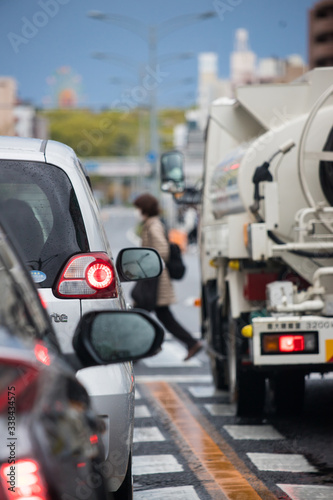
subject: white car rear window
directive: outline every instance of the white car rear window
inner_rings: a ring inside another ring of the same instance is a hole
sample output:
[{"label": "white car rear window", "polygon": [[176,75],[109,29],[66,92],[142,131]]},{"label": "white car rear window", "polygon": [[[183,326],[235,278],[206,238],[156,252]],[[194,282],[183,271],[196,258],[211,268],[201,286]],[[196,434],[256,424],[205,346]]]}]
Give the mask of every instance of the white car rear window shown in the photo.
[{"label": "white car rear window", "polygon": [[0,210],[3,217],[20,248],[24,258],[30,270],[41,271],[45,277],[38,285],[42,287],[51,287],[60,271],[70,256],[76,253],[89,251],[89,247],[82,216],[75,193],[69,179],[63,170],[55,166],[38,162],[7,160],[0,160]]}]

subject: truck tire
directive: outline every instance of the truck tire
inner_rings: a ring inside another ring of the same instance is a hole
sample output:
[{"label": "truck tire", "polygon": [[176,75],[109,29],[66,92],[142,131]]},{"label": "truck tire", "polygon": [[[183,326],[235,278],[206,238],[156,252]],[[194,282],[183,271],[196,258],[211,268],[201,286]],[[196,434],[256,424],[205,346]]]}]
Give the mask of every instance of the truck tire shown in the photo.
[{"label": "truck tire", "polygon": [[264,374],[255,371],[249,367],[244,368],[242,365],[243,347],[243,341],[240,332],[239,320],[233,319],[231,315],[231,311],[229,311],[229,329],[228,350],[229,372],[229,379],[230,383],[229,388],[231,402],[236,402],[237,412],[237,416],[246,417],[261,416],[264,408],[266,391],[265,388],[265,378]]},{"label": "truck tire", "polygon": [[281,416],[291,416],[299,415],[302,410],[304,401],[305,385],[305,378],[303,373],[291,371],[285,371],[277,375],[274,380],[274,398],[276,413]]},{"label": "truck tire", "polygon": [[[202,311],[204,320],[202,329],[208,346],[208,352],[210,360],[210,366],[213,379],[214,385],[217,390],[228,390],[229,386],[229,382],[228,363],[226,357],[226,342],[222,334],[228,327],[228,318],[223,318],[222,308],[219,304],[219,298],[216,281],[212,281],[202,288],[203,301],[205,306]],[[225,360],[220,358],[225,356]]]},{"label": "truck tire", "polygon": [[265,376],[261,373],[242,369],[238,366],[237,375],[237,415],[243,417],[261,416],[263,412],[265,403]]},{"label": "truck tire", "polygon": [[[217,357],[212,358],[211,363],[211,367],[214,383],[216,388],[220,390],[230,390],[230,372],[229,363],[228,344],[228,340],[229,336],[225,334],[229,328],[229,319],[222,316],[222,309],[221,307],[217,309],[218,323],[218,329],[220,333],[220,337],[217,348],[219,352],[226,359],[220,359]],[[224,335],[221,333],[224,332]]]},{"label": "truck tire", "polygon": [[210,360],[210,364],[212,376],[213,377],[214,387],[218,390],[228,390],[229,386],[228,382],[228,378],[226,374],[226,361],[220,360],[219,359],[215,357],[211,357]]}]

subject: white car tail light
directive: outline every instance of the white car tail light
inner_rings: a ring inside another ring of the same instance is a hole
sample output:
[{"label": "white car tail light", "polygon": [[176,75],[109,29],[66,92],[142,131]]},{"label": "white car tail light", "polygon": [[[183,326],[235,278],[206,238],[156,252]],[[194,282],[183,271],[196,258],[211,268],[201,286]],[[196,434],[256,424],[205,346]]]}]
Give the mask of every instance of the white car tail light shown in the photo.
[{"label": "white car tail light", "polygon": [[[49,496],[48,496],[46,487],[40,474],[39,465],[35,460],[29,459],[25,459],[21,460],[17,460],[14,466],[7,464],[2,465],[0,475],[1,473],[2,484],[9,486],[4,488],[5,492],[5,498],[9,500],[48,500]],[[11,488],[11,476],[13,485]]]},{"label": "white car tail light", "polygon": [[101,253],[81,254],[75,255],[68,261],[53,291],[55,296],[59,298],[115,298],[118,296],[116,283],[115,270],[107,254]]}]

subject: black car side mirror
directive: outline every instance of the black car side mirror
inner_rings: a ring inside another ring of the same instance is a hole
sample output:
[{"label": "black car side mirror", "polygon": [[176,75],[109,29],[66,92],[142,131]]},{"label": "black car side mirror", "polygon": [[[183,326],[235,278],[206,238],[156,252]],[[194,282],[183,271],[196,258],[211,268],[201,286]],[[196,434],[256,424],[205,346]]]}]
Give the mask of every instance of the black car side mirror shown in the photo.
[{"label": "black car side mirror", "polygon": [[184,164],[184,157],[182,153],[178,151],[170,151],[164,153],[161,155],[160,164],[161,188],[162,192],[176,193],[180,193],[184,191],[185,187]]},{"label": "black car side mirror", "polygon": [[157,277],[160,275],[163,269],[163,263],[161,258],[157,251],[151,248],[136,247],[134,248],[126,248],[121,250],[117,256],[116,267],[120,281],[137,281],[143,279],[149,279]]},{"label": "black car side mirror", "polygon": [[89,312],[82,317],[78,325],[73,338],[73,346],[77,356],[81,362],[85,367],[110,364],[130,361],[134,361],[157,354],[160,350],[164,337],[164,330],[147,312],[136,309],[130,310],[119,310],[99,311]]}]

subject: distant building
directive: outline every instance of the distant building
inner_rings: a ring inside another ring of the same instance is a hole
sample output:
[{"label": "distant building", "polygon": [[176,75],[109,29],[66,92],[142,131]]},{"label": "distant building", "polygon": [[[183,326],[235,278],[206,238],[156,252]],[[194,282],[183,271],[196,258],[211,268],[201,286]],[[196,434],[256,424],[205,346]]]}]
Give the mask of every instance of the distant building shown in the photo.
[{"label": "distant building", "polygon": [[230,80],[219,79],[218,74],[218,57],[216,53],[199,53],[198,70],[199,70],[198,87],[198,94],[197,105],[199,114],[198,119],[199,126],[203,129],[206,125],[210,103],[221,95],[231,96],[232,92]]},{"label": "distant building", "polygon": [[309,60],[309,64],[310,68],[320,67],[333,66],[333,0],[322,0],[317,2],[309,12],[309,36],[308,40]]},{"label": "distant building", "polygon": [[292,54],[285,59],[285,67],[284,74],[281,80],[282,83],[287,83],[296,80],[304,74],[309,70],[309,66],[305,62],[300,55],[296,54]]},{"label": "distant building", "polygon": [[286,59],[275,58],[277,57],[265,58],[259,59],[256,76],[256,83],[288,83],[300,77],[308,70],[308,67],[301,57],[297,54],[288,56]]},{"label": "distant building", "polygon": [[11,136],[15,135],[15,119],[14,110],[16,103],[16,95],[17,87],[16,80],[10,77],[0,77],[0,135]]},{"label": "distant building", "polygon": [[48,139],[49,133],[48,120],[44,117],[37,115],[36,110],[31,104],[27,103],[20,103],[14,108],[15,124],[15,135],[22,137],[32,137],[42,139]]},{"label": "distant building", "polygon": [[256,54],[249,49],[248,40],[248,31],[244,29],[237,29],[235,36],[235,47],[230,57],[230,77],[233,87],[236,87],[240,85],[254,83],[256,76]]},{"label": "distant building", "polygon": [[[274,83],[285,83],[295,80],[308,71],[308,67],[300,55],[294,54],[289,56],[285,59],[274,57],[269,57],[258,59],[255,53],[249,49],[249,35],[246,29],[238,29],[235,34],[235,43],[234,50],[230,56],[230,79],[221,79],[218,75],[218,54],[209,52],[199,54],[198,65],[198,86],[197,109],[186,113],[186,123],[176,127],[174,131],[174,147],[182,151],[189,158],[188,162],[194,164],[203,160],[204,150],[204,131],[206,127],[211,103],[216,99],[222,97],[233,98],[236,87],[247,84]],[[193,171],[197,170],[193,166]]]},{"label": "distant building", "polygon": [[285,61],[276,57],[270,57],[264,58],[259,59],[258,63],[257,74],[257,78],[261,83],[270,82],[278,78],[282,78],[284,74],[285,68]]}]

